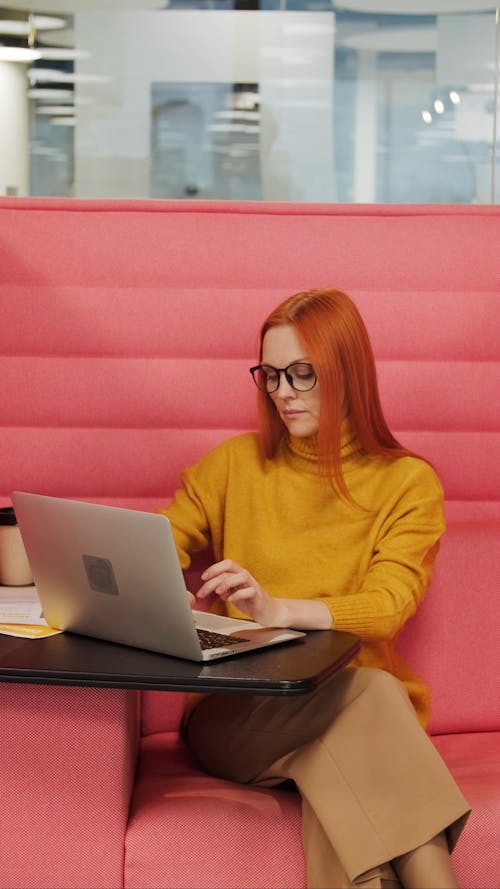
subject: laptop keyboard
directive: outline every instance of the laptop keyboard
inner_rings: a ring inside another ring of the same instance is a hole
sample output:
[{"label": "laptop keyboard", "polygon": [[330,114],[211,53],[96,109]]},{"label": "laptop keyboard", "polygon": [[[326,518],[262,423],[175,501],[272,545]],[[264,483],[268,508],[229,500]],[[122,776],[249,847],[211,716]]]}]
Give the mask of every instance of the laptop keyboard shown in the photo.
[{"label": "laptop keyboard", "polygon": [[242,637],[228,635],[201,629],[197,629],[197,632],[202,650],[224,647],[235,645],[241,642],[246,642],[249,640]]}]

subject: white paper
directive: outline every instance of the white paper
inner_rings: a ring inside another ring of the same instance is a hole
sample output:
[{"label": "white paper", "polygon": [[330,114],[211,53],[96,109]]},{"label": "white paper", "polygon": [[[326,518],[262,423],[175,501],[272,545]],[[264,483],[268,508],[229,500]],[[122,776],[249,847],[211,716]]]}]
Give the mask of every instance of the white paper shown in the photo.
[{"label": "white paper", "polygon": [[35,585],[31,585],[25,587],[11,586],[0,586],[0,623],[26,624],[35,625],[48,626],[42,615],[42,610]]},{"label": "white paper", "polygon": [[10,586],[0,586],[0,634],[26,638],[41,638],[62,632],[49,626],[43,616],[41,606],[35,585],[25,586],[26,587]]}]

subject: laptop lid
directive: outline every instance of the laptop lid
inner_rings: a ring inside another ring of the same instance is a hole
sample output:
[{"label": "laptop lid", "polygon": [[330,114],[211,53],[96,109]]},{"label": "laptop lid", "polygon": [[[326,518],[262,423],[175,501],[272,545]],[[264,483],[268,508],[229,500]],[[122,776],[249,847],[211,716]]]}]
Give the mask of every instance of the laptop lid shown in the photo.
[{"label": "laptop lid", "polygon": [[[163,515],[23,492],[13,492],[12,500],[45,618],[49,624],[58,628],[169,655],[200,661],[209,660],[263,647],[303,636],[299,631],[263,628],[256,624],[192,611],[168,519]],[[206,649],[202,648],[197,627],[226,635],[226,639]],[[236,644],[234,634],[243,640]]]}]

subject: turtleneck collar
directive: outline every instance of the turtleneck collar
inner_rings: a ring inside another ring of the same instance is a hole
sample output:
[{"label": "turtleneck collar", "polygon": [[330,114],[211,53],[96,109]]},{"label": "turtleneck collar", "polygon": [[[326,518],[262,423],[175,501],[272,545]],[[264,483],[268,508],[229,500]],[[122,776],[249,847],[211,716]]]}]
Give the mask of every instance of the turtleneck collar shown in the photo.
[{"label": "turtleneck collar", "polygon": [[[305,437],[297,437],[286,433],[283,440],[285,449],[288,453],[292,461],[298,469],[309,471],[317,472],[318,462],[318,448],[317,435]],[[356,437],[349,419],[345,419],[342,423],[341,428],[341,459],[344,464],[352,456],[359,453],[360,449],[359,443]]]}]

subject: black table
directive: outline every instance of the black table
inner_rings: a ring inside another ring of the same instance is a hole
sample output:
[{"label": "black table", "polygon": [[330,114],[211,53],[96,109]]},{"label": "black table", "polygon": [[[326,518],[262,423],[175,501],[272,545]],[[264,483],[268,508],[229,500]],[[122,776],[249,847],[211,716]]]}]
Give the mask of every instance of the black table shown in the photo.
[{"label": "black table", "polygon": [[33,640],[0,635],[0,681],[6,682],[192,692],[247,692],[269,695],[291,695],[309,692],[333,673],[347,664],[360,649],[359,638],[349,633],[327,630],[308,632],[305,637],[266,649],[204,664],[153,653],[130,647],[69,633]]}]

